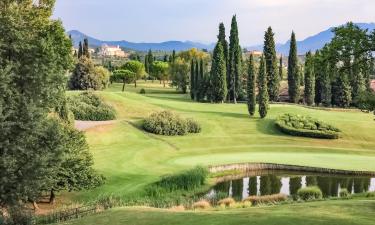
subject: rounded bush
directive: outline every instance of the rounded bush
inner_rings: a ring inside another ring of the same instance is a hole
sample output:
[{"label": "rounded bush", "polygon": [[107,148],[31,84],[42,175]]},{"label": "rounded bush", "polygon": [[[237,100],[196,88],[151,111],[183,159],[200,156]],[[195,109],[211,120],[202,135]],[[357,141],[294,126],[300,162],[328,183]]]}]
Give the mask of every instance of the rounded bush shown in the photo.
[{"label": "rounded bush", "polygon": [[144,88],[142,88],[139,93],[142,94],[146,94],[146,92]]},{"label": "rounded bush", "polygon": [[350,196],[350,195],[349,191],[345,188],[343,189],[341,189],[339,193],[339,196],[342,198],[346,198]]},{"label": "rounded bush", "polygon": [[101,121],[112,120],[116,118],[116,113],[113,107],[104,103],[102,99],[98,96],[90,92],[84,92],[76,96],[69,97],[68,101],[69,107],[73,114],[76,120],[91,121]]},{"label": "rounded bush", "polygon": [[339,139],[340,130],[330,125],[318,120],[314,119],[310,117],[290,114],[285,114],[280,116],[276,120],[276,127],[283,132],[290,135],[297,136],[309,137],[313,138],[334,139]]},{"label": "rounded bush", "polygon": [[299,189],[297,193],[298,197],[301,199],[307,201],[305,200],[321,199],[323,196],[322,192],[319,187],[313,186],[309,187],[307,187]]},{"label": "rounded bush", "polygon": [[199,133],[201,130],[199,124],[191,119],[184,119],[173,113],[169,111],[164,111],[160,112],[151,114],[151,116],[145,120],[143,124],[143,128],[147,131],[154,134],[172,136],[181,135],[185,135],[188,133]]}]

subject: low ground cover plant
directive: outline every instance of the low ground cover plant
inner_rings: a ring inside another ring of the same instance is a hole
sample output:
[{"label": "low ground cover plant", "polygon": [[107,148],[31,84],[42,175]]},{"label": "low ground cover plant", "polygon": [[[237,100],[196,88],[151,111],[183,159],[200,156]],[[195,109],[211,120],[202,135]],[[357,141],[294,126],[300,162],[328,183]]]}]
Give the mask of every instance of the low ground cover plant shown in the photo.
[{"label": "low ground cover plant", "polygon": [[309,137],[313,138],[334,139],[338,139],[341,131],[337,128],[324,122],[318,120],[307,116],[296,115],[292,114],[285,114],[280,116],[276,120],[276,127],[283,132],[290,135],[297,136]]},{"label": "low ground cover plant", "polygon": [[309,187],[307,187],[299,189],[297,193],[297,194],[300,199],[305,201],[308,200],[322,199],[323,195],[321,189],[320,191],[319,187],[313,186]]},{"label": "low ground cover plant", "polygon": [[260,204],[275,203],[285,201],[288,199],[287,195],[283,194],[273,194],[273,195],[255,196],[250,196],[243,200],[243,202],[251,202],[253,205]]},{"label": "low ground cover plant", "polygon": [[148,131],[148,132],[160,135],[172,136],[181,135],[185,135],[189,133],[197,133],[201,132],[201,127],[195,120],[191,119],[186,119],[182,118],[178,115],[169,111],[163,111],[161,112],[153,113],[144,121],[143,126],[144,130]]},{"label": "low ground cover plant", "polygon": [[103,100],[98,96],[91,92],[84,92],[78,95],[70,96],[68,99],[69,109],[73,112],[75,120],[94,121],[103,121],[112,120],[116,118],[116,114],[115,109],[111,106],[103,102]]}]

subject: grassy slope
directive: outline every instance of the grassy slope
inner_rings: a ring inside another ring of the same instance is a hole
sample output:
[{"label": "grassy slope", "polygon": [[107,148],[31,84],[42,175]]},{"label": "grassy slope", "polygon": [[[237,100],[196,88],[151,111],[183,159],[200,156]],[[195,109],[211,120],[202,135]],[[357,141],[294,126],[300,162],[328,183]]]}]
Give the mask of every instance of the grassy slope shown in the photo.
[{"label": "grassy slope", "polygon": [[102,224],[121,225],[125,224],[134,225],[170,225],[174,224],[185,225],[197,224],[202,225],[220,225],[218,224],[233,225],[243,224],[260,225],[300,224],[307,225],[321,225],[325,224],[336,225],[370,225],[374,224],[373,215],[375,204],[375,200],[347,200],[343,201],[338,201],[318,202],[289,205],[259,207],[247,209],[233,209],[221,211],[181,212],[176,212],[164,210],[128,208],[123,208],[111,210],[104,213],[65,223],[71,225],[81,225]]},{"label": "grassy slope", "polygon": [[[158,179],[162,175],[175,172],[199,164],[205,165],[240,162],[269,162],[359,170],[375,170],[375,141],[372,136],[375,132],[375,126],[372,115],[355,111],[347,112],[328,111],[308,109],[300,106],[280,105],[271,105],[269,116],[263,120],[248,117],[246,105],[242,104],[208,104],[191,102],[188,95],[177,94],[173,89],[163,88],[157,83],[148,82],[147,85],[141,82],[136,90],[129,84],[125,93],[120,92],[122,85],[115,85],[106,91],[100,93],[106,101],[116,106],[119,116],[119,121],[112,125],[91,129],[86,133],[94,156],[96,169],[107,177],[107,184],[92,191],[70,194],[74,200],[91,200],[104,193],[113,193],[117,195],[133,195],[141,190],[143,186]],[[273,118],[285,112],[304,114],[319,118],[336,126],[343,131],[343,138],[338,140],[322,140],[287,136],[276,130],[273,124]],[[193,117],[201,123],[203,128],[203,133],[179,137],[163,137],[146,134],[137,127],[141,118],[148,116],[152,112],[163,109],[169,109],[177,112],[186,117]],[[142,87],[146,88],[147,95],[143,96],[137,93]]]}]

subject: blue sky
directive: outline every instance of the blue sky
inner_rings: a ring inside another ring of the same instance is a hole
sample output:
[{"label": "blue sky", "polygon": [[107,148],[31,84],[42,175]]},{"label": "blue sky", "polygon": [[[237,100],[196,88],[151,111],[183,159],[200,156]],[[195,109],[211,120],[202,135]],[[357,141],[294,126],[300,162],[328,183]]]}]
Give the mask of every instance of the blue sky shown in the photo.
[{"label": "blue sky", "polygon": [[54,17],[62,20],[67,30],[76,29],[94,37],[104,40],[125,40],[137,42],[158,42],[170,40],[187,40],[211,43],[215,41],[219,22],[225,22],[228,36],[230,22],[232,15],[237,13],[241,45],[252,45],[262,43],[263,34],[267,27],[271,25],[276,33],[276,41],[282,43],[288,39],[292,30],[296,31],[297,37],[300,40],[333,26],[339,25],[348,21],[359,22],[375,22],[375,0],[57,0]]}]

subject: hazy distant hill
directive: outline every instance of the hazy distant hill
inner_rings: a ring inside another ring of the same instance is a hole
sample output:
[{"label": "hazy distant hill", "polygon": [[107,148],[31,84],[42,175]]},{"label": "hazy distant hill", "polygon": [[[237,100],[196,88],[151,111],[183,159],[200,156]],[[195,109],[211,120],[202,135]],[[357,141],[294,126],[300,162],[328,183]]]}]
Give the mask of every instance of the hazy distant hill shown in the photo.
[{"label": "hazy distant hill", "polygon": [[[159,43],[137,43],[125,41],[103,41],[89,36],[77,30],[73,30],[68,32],[72,37],[75,46],[78,46],[79,41],[82,41],[86,36],[89,40],[90,46],[98,47],[105,43],[109,45],[118,45],[123,48],[131,49],[139,51],[148,51],[149,49],[153,50],[170,51],[174,50],[178,51],[185,50],[192,48],[205,49],[211,50],[214,48],[214,44],[207,45],[201,43],[186,41],[185,42],[179,41],[170,41]],[[310,50],[314,51],[321,48],[332,39],[333,35],[332,30],[334,28],[329,28],[329,29],[307,38],[304,40],[297,42],[298,48],[298,54],[304,54]],[[289,52],[289,47],[290,41],[288,41],[284,44],[277,44],[276,47],[277,52],[287,56]],[[367,29],[371,30],[375,29],[375,23],[356,23],[363,29]],[[260,45],[246,47],[250,50],[262,50],[264,46]],[[297,37],[298,39],[298,32]]]},{"label": "hazy distant hill", "polygon": [[[297,41],[298,53],[300,54],[304,54],[309,51],[314,51],[321,48],[333,38],[332,28],[330,28],[326,30],[315,35],[309,37],[301,41]],[[276,47],[276,51],[284,55],[288,55],[289,53],[290,40],[283,44],[277,44]],[[369,29],[370,31],[375,29],[375,23],[356,23],[360,28],[365,29]],[[251,46],[247,48],[250,50],[262,50],[264,46],[260,45],[256,45],[258,46]],[[296,33],[298,39],[298,32],[297,34]]]}]

